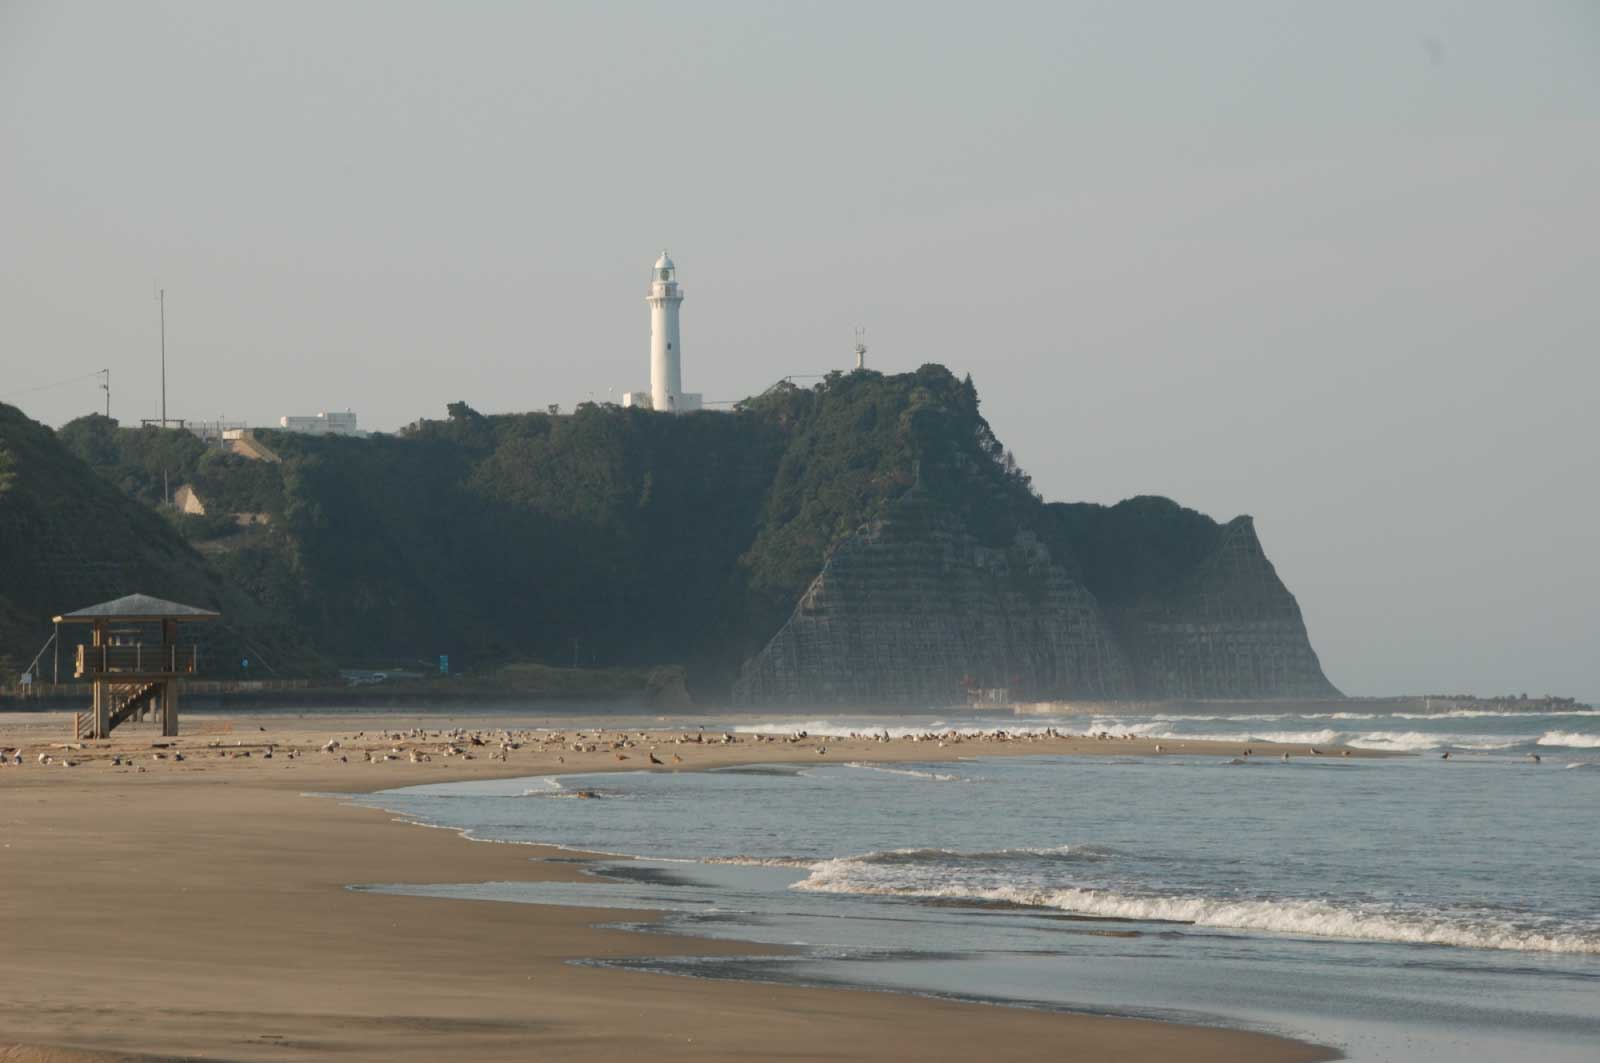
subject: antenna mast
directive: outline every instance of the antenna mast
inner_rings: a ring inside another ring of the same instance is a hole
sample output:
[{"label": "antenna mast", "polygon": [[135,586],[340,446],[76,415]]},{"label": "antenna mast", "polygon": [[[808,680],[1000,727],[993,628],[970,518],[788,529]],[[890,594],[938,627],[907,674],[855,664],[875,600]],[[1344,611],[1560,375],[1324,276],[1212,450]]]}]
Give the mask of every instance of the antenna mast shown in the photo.
[{"label": "antenna mast", "polygon": [[161,360],[161,425],[164,430],[167,426],[166,383],[164,308],[164,288],[158,291],[158,299],[160,314]]},{"label": "antenna mast", "polygon": [[105,393],[105,415],[108,420],[110,417],[110,369],[104,369],[98,372],[103,377],[100,386]]}]

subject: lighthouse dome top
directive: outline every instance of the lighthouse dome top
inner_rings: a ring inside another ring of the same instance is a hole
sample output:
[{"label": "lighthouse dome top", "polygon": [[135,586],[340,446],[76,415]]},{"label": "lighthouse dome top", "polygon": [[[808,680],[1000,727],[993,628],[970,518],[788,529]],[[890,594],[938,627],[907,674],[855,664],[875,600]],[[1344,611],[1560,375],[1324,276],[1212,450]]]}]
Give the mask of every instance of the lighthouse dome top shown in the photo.
[{"label": "lighthouse dome top", "polygon": [[657,270],[675,270],[675,265],[666,251],[663,251],[660,257],[655,264],[654,268]]}]

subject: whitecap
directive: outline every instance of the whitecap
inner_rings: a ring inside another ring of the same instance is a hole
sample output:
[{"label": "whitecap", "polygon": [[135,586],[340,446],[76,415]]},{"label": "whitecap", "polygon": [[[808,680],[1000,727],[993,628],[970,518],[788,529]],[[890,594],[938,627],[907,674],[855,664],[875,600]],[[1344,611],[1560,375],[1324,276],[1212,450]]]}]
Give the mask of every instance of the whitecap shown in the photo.
[{"label": "whitecap", "polygon": [[1553,731],[1548,731],[1537,740],[1536,744],[1542,746],[1561,746],[1575,748],[1600,748],[1600,734],[1587,734],[1575,732]]},{"label": "whitecap", "polygon": [[1513,748],[1526,742],[1527,738],[1451,733],[1369,731],[1363,734],[1347,736],[1345,742],[1355,748],[1415,752],[1446,748],[1481,751],[1493,751]]},{"label": "whitecap", "polygon": [[1184,923],[1209,928],[1258,931],[1305,936],[1484,949],[1600,954],[1600,935],[1563,928],[1535,928],[1439,913],[1423,913],[1382,906],[1344,906],[1321,900],[1254,900],[1131,894],[1099,889],[950,883],[944,885],[897,882],[859,856],[816,862],[809,877],[792,888],[814,892],[876,895],[997,902],[1054,909],[1091,917]]},{"label": "whitecap", "polygon": [[1422,712],[1416,713],[1396,712],[1392,714],[1395,718],[1406,719],[1484,718],[1537,718],[1570,716],[1581,717],[1600,716],[1600,709],[1584,708],[1551,712],[1517,711],[1473,709],[1453,709],[1434,712]]}]

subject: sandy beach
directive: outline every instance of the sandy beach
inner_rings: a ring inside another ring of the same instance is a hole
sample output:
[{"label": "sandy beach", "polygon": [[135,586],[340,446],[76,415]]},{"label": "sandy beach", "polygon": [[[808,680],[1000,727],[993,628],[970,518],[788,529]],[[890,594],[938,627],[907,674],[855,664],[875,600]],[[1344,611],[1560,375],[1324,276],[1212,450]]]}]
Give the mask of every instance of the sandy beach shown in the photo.
[{"label": "sandy beach", "polygon": [[[0,1061],[163,1059],[272,1060],[335,1058],[352,1060],[853,1059],[1311,1060],[1336,1058],[1325,1048],[1254,1033],[1129,1019],[1023,1010],[875,992],[710,981],[572,965],[579,958],[774,950],[597,928],[618,912],[359,893],[350,884],[577,879],[583,871],[570,852],[473,842],[321,795],[453,780],[601,770],[692,770],[742,762],[946,760],[972,756],[1157,752],[1152,741],[1080,738],[926,740],[723,738],[713,729],[694,742],[677,733],[617,731],[612,720],[567,723],[559,741],[514,730],[528,724],[471,718],[192,716],[177,740],[126,727],[104,743],[68,743],[66,714],[0,716],[0,747],[20,752],[24,762],[0,770]],[[1168,742],[1161,752],[1238,756],[1236,743]],[[1256,756],[1310,755],[1307,749],[1257,745]]]}]

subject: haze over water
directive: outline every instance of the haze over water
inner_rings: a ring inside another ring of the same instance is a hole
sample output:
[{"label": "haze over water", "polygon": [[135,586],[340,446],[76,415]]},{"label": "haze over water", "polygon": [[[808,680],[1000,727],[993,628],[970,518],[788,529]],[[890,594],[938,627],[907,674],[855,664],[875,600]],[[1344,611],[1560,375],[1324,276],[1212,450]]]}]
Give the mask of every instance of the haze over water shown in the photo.
[{"label": "haze over water", "polygon": [[805,946],[796,958],[650,961],[640,965],[688,975],[867,985],[1026,1004],[1258,1026],[1344,1047],[1353,1060],[1589,1060],[1600,1033],[1600,911],[1595,905],[1600,859],[1587,839],[1600,790],[1600,710],[1541,715],[1485,711],[1305,713],[1267,706],[1261,712],[1016,720],[994,717],[885,717],[754,722],[742,730],[888,733],[1054,726],[1063,731],[1320,743],[1425,751],[1422,755],[1377,760],[1309,755],[1282,759],[1165,756],[987,758],[919,765],[816,764],[689,773],[631,773],[416,787],[361,799],[420,820],[500,841],[541,842],[645,858],[605,865],[594,885],[465,884],[415,890],[445,896],[669,911],[668,931]]}]

